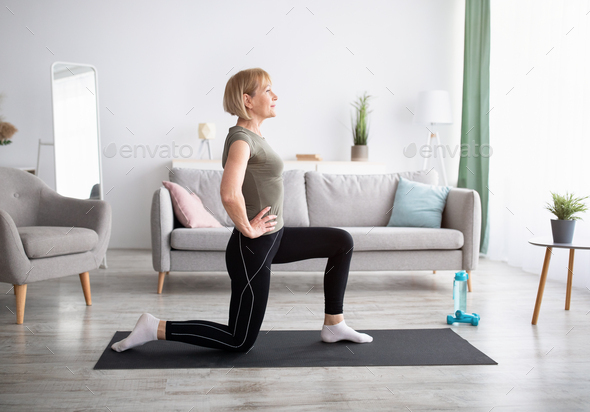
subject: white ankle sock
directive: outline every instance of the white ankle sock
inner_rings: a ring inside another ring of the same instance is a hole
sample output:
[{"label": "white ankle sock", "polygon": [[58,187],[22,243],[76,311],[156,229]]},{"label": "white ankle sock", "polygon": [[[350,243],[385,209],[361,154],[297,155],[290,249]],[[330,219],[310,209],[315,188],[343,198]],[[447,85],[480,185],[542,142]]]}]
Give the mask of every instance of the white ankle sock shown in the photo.
[{"label": "white ankle sock", "polygon": [[333,343],[342,340],[349,340],[358,343],[365,343],[372,342],[373,338],[369,335],[364,333],[360,333],[347,326],[344,320],[339,323],[335,325],[324,325],[321,334],[321,338],[323,342]]},{"label": "white ankle sock", "polygon": [[126,338],[118,342],[115,342],[111,347],[114,351],[121,352],[134,347],[142,345],[153,340],[157,340],[157,332],[160,319],[156,318],[152,315],[148,313],[143,313],[140,317],[130,335]]}]

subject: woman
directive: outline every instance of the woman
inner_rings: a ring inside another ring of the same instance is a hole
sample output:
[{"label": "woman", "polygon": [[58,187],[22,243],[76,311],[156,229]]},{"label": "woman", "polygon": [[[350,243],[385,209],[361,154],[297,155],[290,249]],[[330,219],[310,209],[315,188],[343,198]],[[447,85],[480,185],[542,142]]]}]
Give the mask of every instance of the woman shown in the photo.
[{"label": "woman", "polygon": [[325,343],[347,340],[359,343],[371,342],[373,337],[355,331],[345,324],[342,307],[352,253],[353,241],[351,235],[343,229],[327,227],[284,227],[282,214],[283,198],[282,161],[261,134],[260,127],[265,119],[275,117],[276,95],[271,89],[271,77],[259,67],[238,72],[227,82],[224,98],[224,110],[239,117],[237,124],[229,129],[222,157],[223,174],[220,192],[223,204],[235,226],[227,246],[225,257],[232,288],[228,325],[201,320],[179,321],[164,321],[146,313],[141,316],[131,334],[125,339],[112,345],[113,350],[120,352],[156,339],[177,341],[202,346],[238,352],[248,351],[254,344],[263,321],[268,298],[272,263],[284,263],[313,258],[328,258],[324,280],[325,308],[325,320],[320,336]]}]

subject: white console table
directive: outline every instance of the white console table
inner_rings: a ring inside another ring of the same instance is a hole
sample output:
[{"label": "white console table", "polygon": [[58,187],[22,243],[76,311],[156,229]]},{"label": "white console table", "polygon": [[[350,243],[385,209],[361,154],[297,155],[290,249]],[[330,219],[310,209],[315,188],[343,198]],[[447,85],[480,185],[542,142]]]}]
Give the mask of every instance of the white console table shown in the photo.
[{"label": "white console table", "polygon": [[[284,171],[298,169],[306,171],[317,171],[322,173],[341,174],[379,174],[386,173],[386,167],[385,163],[362,161],[296,161],[298,160],[288,161],[284,161]],[[213,159],[174,159],[172,162],[172,167],[183,168],[189,168],[205,170],[223,170],[221,160]]]}]

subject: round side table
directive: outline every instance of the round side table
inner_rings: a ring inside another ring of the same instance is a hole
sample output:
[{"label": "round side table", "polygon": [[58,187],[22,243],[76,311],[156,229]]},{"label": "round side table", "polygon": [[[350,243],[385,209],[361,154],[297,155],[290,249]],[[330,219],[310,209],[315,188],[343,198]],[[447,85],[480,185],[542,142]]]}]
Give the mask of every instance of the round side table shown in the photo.
[{"label": "round side table", "polygon": [[536,326],[538,318],[548,271],[551,256],[553,248],[563,248],[570,249],[569,257],[568,272],[566,295],[565,310],[570,310],[571,291],[573,275],[574,257],[574,253],[575,249],[590,249],[590,239],[573,239],[572,243],[554,243],[551,235],[547,237],[537,237],[529,239],[529,243],[534,245],[546,247],[546,251],[541,275],[539,285],[535,306],[532,320],[532,324]]}]

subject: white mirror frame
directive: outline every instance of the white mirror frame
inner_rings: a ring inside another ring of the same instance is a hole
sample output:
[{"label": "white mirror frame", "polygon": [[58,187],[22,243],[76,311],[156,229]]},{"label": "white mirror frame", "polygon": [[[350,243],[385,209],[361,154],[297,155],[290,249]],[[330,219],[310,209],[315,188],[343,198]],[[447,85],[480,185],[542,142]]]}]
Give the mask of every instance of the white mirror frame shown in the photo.
[{"label": "white mirror frame", "polygon": [[94,72],[95,86],[96,112],[97,128],[98,167],[99,175],[100,196],[100,200],[104,200],[104,189],[102,173],[102,156],[100,132],[99,102],[98,91],[98,73],[94,65],[69,62],[57,61],[51,65],[50,72],[51,85],[52,105],[52,113],[54,155],[54,177],[57,190],[57,147],[58,145],[55,138],[56,134],[55,114],[56,101],[55,103],[54,78],[54,67],[59,64],[61,65],[82,66],[91,68]]}]

